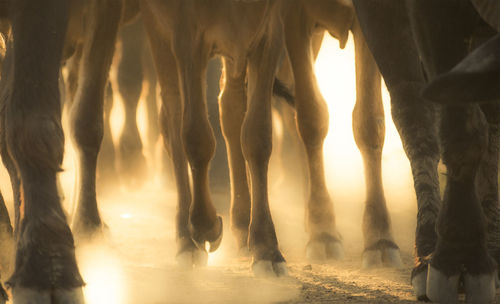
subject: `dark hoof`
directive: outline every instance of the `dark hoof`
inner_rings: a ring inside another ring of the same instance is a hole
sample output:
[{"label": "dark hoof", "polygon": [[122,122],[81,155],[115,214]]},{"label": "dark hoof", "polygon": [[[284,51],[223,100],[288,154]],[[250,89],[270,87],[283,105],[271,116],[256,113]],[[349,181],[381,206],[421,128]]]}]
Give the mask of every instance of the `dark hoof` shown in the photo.
[{"label": "dark hoof", "polygon": [[[223,224],[222,217],[218,216],[216,222],[212,228],[208,231],[202,233],[198,232],[192,231],[192,238],[197,247],[203,250],[208,250],[208,252],[213,252],[218,249],[221,243],[223,234]],[[206,247],[208,243],[208,248]]]},{"label": "dark hoof", "polygon": [[75,243],[82,243],[91,242],[96,240],[105,239],[103,240],[109,239],[110,233],[109,227],[105,223],[97,224],[93,224],[78,222],[73,223],[72,231],[75,239]]},{"label": "dark hoof", "polygon": [[12,291],[13,303],[16,304],[84,304],[85,302],[82,290],[82,288],[77,288],[68,290],[64,289],[55,289],[47,291],[31,289],[19,287],[15,287]]},{"label": "dark hoof", "polygon": [[275,262],[264,260],[260,260],[252,262],[252,270],[255,276],[263,278],[288,276],[288,270],[285,261],[281,261]]},{"label": "dark hoof", "polygon": [[193,249],[181,252],[177,254],[176,259],[179,266],[184,269],[191,269],[194,267],[206,267],[208,260],[208,253],[204,250],[197,248],[191,248]]},{"label": "dark hoof", "polygon": [[381,240],[369,247],[364,250],[362,260],[362,268],[365,269],[374,268],[382,266],[394,268],[401,268],[403,264],[401,259],[399,247],[393,242],[388,240]]},{"label": "dark hoof", "polygon": [[[427,296],[432,302],[445,303],[458,303],[458,298],[460,279],[460,274],[448,276],[432,266],[430,264],[429,266],[427,281]],[[495,303],[495,293],[496,295],[494,273],[477,275],[471,275],[466,272],[463,276],[464,289],[467,303]]]},{"label": "dark hoof", "polygon": [[320,237],[314,238],[307,243],[306,248],[306,258],[310,261],[315,262],[319,262],[329,260],[342,260],[344,257],[344,251],[342,243],[339,239],[332,236],[330,234],[324,233]]},{"label": "dark hoof", "polygon": [[147,163],[145,158],[141,151],[137,151],[120,160],[118,169],[120,174],[121,180],[123,185],[132,190],[143,185],[148,175],[147,168]]}]

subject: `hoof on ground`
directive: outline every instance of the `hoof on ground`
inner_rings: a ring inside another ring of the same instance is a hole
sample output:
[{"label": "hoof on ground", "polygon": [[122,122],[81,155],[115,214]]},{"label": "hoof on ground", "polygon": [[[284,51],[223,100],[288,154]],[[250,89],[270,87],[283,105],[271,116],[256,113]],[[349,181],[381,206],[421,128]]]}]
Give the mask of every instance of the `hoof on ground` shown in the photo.
[{"label": "hoof on ground", "polygon": [[401,268],[403,265],[401,258],[400,252],[399,248],[386,248],[386,249],[382,251],[382,264],[386,267],[397,268]]},{"label": "hoof on ground", "polygon": [[285,262],[281,261],[279,262],[275,262],[264,260],[260,260],[258,261],[254,261],[252,265],[252,271],[256,277],[264,278],[268,278],[288,276],[288,270]]},{"label": "hoof on ground", "polygon": [[435,268],[429,265],[428,272],[426,289],[427,296],[432,302],[445,303],[458,303],[458,292],[460,277],[460,275],[456,275],[448,276],[444,274]]},{"label": "hoof on ground", "polygon": [[196,266],[197,268],[206,266],[208,261],[208,253],[204,250],[197,248],[191,250],[187,250],[177,254],[176,259],[179,266],[184,269],[191,269]]},{"label": "hoof on ground", "polygon": [[55,289],[46,291],[44,290],[37,290],[19,287],[14,287],[12,293],[13,303],[18,304],[84,304],[85,302],[82,289],[78,288],[68,290],[64,289]]},{"label": "hoof on ground", "polygon": [[213,228],[206,232],[202,233],[197,233],[192,230],[193,237],[193,241],[197,247],[203,250],[208,250],[208,252],[213,252],[218,249],[221,243],[223,235],[223,224],[222,217],[218,216],[215,224]]},{"label": "hoof on ground", "polygon": [[251,253],[248,247],[249,246],[243,246],[245,247],[240,247],[238,250],[238,257],[245,258],[249,258],[251,257]]},{"label": "hoof on ground", "polygon": [[391,241],[385,240],[381,240],[373,245],[365,249],[363,253],[362,262],[362,268],[365,269],[381,267],[381,266],[395,268],[401,268],[403,264],[401,259],[399,247],[395,243]]},{"label": "hoof on ground", "polygon": [[337,240],[314,240],[316,241],[311,241],[307,244],[306,249],[306,258],[310,261],[314,262],[318,262],[329,260],[342,260],[344,257],[344,251],[343,246],[341,242]]},{"label": "hoof on ground", "polygon": [[485,274],[477,275],[473,276],[467,273],[463,276],[466,298],[467,303],[495,303],[496,291],[495,280],[496,272],[491,274]]},{"label": "hoof on ground", "polygon": [[363,252],[362,261],[362,269],[367,269],[381,267],[382,265],[382,252],[379,250],[366,250]]},{"label": "hoof on ground", "polygon": [[429,301],[426,294],[427,282],[427,274],[428,272],[427,267],[425,270],[421,271],[413,276],[411,280],[411,283],[417,299],[419,301]]},{"label": "hoof on ground", "polygon": [[110,239],[110,230],[107,224],[103,223],[97,224],[85,224],[77,222],[73,224],[72,230],[74,237],[76,243],[87,243],[95,241],[104,241]]}]

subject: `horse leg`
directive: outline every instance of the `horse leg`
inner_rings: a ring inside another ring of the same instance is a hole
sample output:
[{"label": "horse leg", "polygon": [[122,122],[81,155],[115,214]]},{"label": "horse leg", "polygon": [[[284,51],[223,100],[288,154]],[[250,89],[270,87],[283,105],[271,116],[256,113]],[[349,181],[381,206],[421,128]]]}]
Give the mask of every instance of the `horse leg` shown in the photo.
[{"label": "horse leg", "polygon": [[[481,162],[477,184],[481,203],[486,220],[487,228],[487,246],[490,254],[495,260],[500,268],[500,211],[498,185],[498,172],[499,162],[500,140],[500,105],[491,103],[480,105],[488,123],[488,131],[489,139],[487,151]],[[497,279],[497,288],[500,283],[500,275]]]},{"label": "horse leg", "polygon": [[282,25],[280,20],[271,19],[268,26],[267,35],[263,37],[256,48],[250,52],[248,59],[248,100],[247,109],[241,132],[242,149],[249,171],[251,195],[251,216],[249,232],[249,248],[253,258],[253,271],[258,276],[266,276],[270,275],[279,276],[286,275],[287,271],[284,258],[279,249],[276,233],[269,206],[268,191],[268,166],[272,148],[272,127],[271,106],[272,90],[281,54],[284,46]]},{"label": "horse leg", "polygon": [[389,213],[387,209],[382,180],[382,155],[385,133],[385,123],[381,92],[381,79],[378,69],[359,26],[356,20],[353,26],[353,31],[356,53],[356,77],[357,99],[353,114],[353,128],[355,141],[363,157],[366,186],[366,198],[363,222],[363,231],[365,247],[363,254],[363,269],[379,265],[381,261],[385,265],[392,267],[398,267],[402,265],[399,248],[394,241]]},{"label": "horse leg", "polygon": [[118,67],[118,73],[117,78],[119,87],[119,91],[122,98],[125,111],[125,121],[123,129],[118,142],[118,158],[119,170],[125,183],[130,186],[143,182],[146,171],[146,162],[142,150],[143,147],[137,125],[137,108],[142,90],[143,80],[142,54],[144,46],[144,34],[142,22],[140,19],[139,21],[125,27],[121,31],[120,37],[122,42],[120,61]]},{"label": "horse leg", "polygon": [[440,200],[439,180],[437,170],[439,159],[439,149],[437,131],[437,122],[434,106],[419,96],[424,84],[424,80],[419,59],[413,37],[411,33],[405,2],[381,0],[365,1],[354,0],[354,4],[356,8],[358,19],[361,26],[367,43],[383,76],[391,96],[391,108],[393,120],[401,137],[406,154],[410,161],[416,194],[418,209],[415,248],[416,261],[412,274],[412,282],[417,298],[421,300],[426,298],[426,288],[427,270],[430,257],[434,250],[437,238],[435,227]]},{"label": "horse leg", "polygon": [[188,169],[188,163],[183,145],[182,128],[182,118],[183,108],[178,75],[176,60],[172,52],[170,41],[160,34],[149,9],[145,8],[142,12],[148,33],[151,48],[161,90],[161,94],[162,100],[160,112],[160,130],[162,134],[165,149],[171,160],[175,175],[178,204],[176,218],[177,260],[180,265],[185,267],[202,266],[206,265],[208,256],[205,248],[197,248],[191,237],[189,214],[190,214],[191,199],[191,193]]},{"label": "horse leg", "polygon": [[[464,280],[464,285],[467,301],[473,303],[486,303],[495,298],[494,261],[488,253],[486,223],[477,192],[477,178],[481,162],[487,153],[489,136],[486,118],[478,106],[448,106],[441,109],[440,133],[443,150],[443,161],[447,168],[447,182],[443,202],[437,222],[438,241],[429,267],[427,279],[427,295],[431,300],[449,303],[458,301],[458,282],[461,275]],[[467,54],[470,38],[479,19],[472,6],[468,1],[445,1],[439,5],[432,1],[407,1],[410,19],[421,58],[428,76],[432,80],[438,75],[451,69]]]},{"label": "horse leg", "polygon": [[73,238],[64,213],[57,190],[56,176],[62,162],[64,145],[64,137],[61,125],[61,113],[58,83],[64,40],[69,16],[70,2],[55,0],[40,2],[21,0],[12,3],[10,9],[12,20],[14,43],[14,72],[2,77],[14,77],[11,97],[7,98],[5,112],[6,141],[9,152],[17,167],[22,184],[22,193],[23,207],[18,235],[15,271],[8,283],[12,288],[13,303],[84,303],[82,290],[83,282],[76,263]]},{"label": "horse leg", "polygon": [[219,246],[222,239],[222,218],[218,216],[210,197],[208,174],[209,163],[215,152],[215,139],[208,119],[204,86],[206,79],[206,67],[209,57],[208,47],[204,46],[202,41],[197,41],[194,33],[190,32],[190,26],[181,26],[176,32],[183,36],[175,36],[172,41],[173,52],[176,59],[179,76],[179,83],[183,104],[182,127],[182,135],[184,148],[191,170],[193,192],[190,213],[190,221],[191,237],[198,247],[204,249],[207,242],[209,246],[209,251],[215,251]]},{"label": "horse leg", "polygon": [[229,161],[231,193],[231,227],[237,243],[241,255],[248,251],[248,235],[250,220],[250,214],[251,204],[247,176],[247,169],[243,155],[241,143],[241,134],[242,124],[245,117],[247,96],[246,93],[246,75],[245,71],[235,71],[235,66],[227,60],[224,60],[224,84],[219,102],[220,106],[220,115],[223,135],[226,141],[226,148]]},{"label": "horse leg", "polygon": [[114,98],[113,89],[110,81],[108,80],[105,91],[103,115],[103,137],[100,150],[97,161],[97,193],[102,193],[107,190],[109,186],[115,185],[117,173],[115,162],[116,160],[115,155],[116,155],[112,137],[110,117],[114,102]]},{"label": "horse leg", "polygon": [[79,185],[77,202],[73,222],[73,231],[78,235],[84,237],[91,237],[97,233],[102,233],[103,225],[98,209],[96,197],[96,173],[97,159],[103,135],[103,114],[105,90],[107,85],[109,68],[111,64],[120,19],[121,3],[113,0],[99,0],[91,4],[89,16],[91,16],[86,34],[86,42],[83,48],[79,76],[79,82],[71,114],[71,134],[78,153],[79,168]]},{"label": "horse leg", "polygon": [[288,18],[286,29],[286,42],[295,80],[295,92],[298,129],[306,150],[310,180],[309,198],[306,208],[306,226],[309,236],[306,252],[307,257],[312,260],[339,259],[343,258],[343,248],[341,242],[341,237],[336,227],[333,205],[327,189],[324,173],[323,152],[323,143],[327,133],[329,119],[327,106],[318,88],[313,65],[314,55],[311,48],[312,38],[312,23],[297,10],[293,9]]}]

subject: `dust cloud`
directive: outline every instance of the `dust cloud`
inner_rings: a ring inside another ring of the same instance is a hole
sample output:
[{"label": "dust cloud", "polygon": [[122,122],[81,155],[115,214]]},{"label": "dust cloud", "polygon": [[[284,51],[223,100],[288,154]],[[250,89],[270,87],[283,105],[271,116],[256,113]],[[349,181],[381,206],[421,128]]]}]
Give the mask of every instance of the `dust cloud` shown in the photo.
[{"label": "dust cloud", "polygon": [[[209,256],[208,268],[189,270],[179,269],[175,263],[175,226],[176,194],[171,182],[166,182],[161,173],[154,170],[156,162],[164,156],[149,159],[150,177],[140,189],[129,189],[121,186],[98,197],[101,214],[110,229],[102,241],[91,245],[77,244],[78,258],[82,274],[86,280],[85,295],[89,304],[113,303],[270,303],[279,302],[302,303],[335,302],[341,303],[400,302],[409,301],[413,298],[409,284],[409,275],[415,227],[416,203],[409,166],[390,116],[389,99],[386,91],[384,97],[386,116],[386,138],[383,157],[383,172],[386,200],[390,211],[395,239],[402,251],[404,269],[394,270],[387,269],[360,271],[362,248],[361,222],[365,192],[362,160],[353,139],[351,128],[351,118],[355,100],[354,50],[351,38],[345,50],[338,49],[338,41],[326,36],[316,67],[321,90],[329,105],[330,117],[330,130],[324,147],[327,183],[334,203],[338,228],[343,237],[346,254],[345,261],[321,265],[311,265],[304,259],[307,236],[304,229],[304,208],[307,192],[304,185],[306,172],[301,161],[282,160],[275,152],[272,157],[269,187],[271,208],[281,248],[290,266],[290,277],[282,279],[255,279],[250,270],[250,259],[237,258],[227,212],[223,213],[225,226],[224,239],[220,249]],[[64,206],[71,212],[75,178],[75,157],[68,138],[61,182],[64,190]],[[115,102],[113,113],[114,139],[123,122],[119,102]],[[1,189],[11,209],[12,196],[8,179],[3,171]],[[213,193],[214,201],[228,211],[229,197],[224,193]],[[142,135],[146,132],[144,120],[144,106],[141,101],[138,118]],[[276,133],[287,132],[275,120]]]}]

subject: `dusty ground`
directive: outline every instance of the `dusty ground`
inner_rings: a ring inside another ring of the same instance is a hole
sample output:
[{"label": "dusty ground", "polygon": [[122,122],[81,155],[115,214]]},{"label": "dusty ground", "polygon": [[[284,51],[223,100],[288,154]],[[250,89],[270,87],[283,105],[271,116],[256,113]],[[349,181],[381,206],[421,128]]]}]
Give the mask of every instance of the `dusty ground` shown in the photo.
[{"label": "dusty ground", "polygon": [[[404,269],[390,269],[384,268],[364,271],[360,269],[361,241],[357,231],[344,230],[346,260],[325,265],[310,264],[305,261],[303,251],[306,239],[302,226],[300,207],[292,201],[290,209],[284,210],[274,207],[273,210],[283,253],[288,257],[290,274],[288,278],[274,279],[256,279],[250,272],[250,260],[237,258],[234,251],[232,237],[227,227],[229,219],[225,218],[226,227],[225,238],[220,249],[209,257],[209,267],[187,271],[176,266],[174,260],[175,251],[174,226],[175,195],[168,191],[164,191],[152,182],[139,192],[129,192],[123,189],[122,195],[115,193],[108,198],[101,198],[102,213],[110,228],[110,234],[107,241],[100,245],[80,248],[78,254],[82,272],[88,284],[84,290],[89,304],[102,303],[138,303],[149,304],[172,303],[415,303],[409,277],[411,265],[411,242],[401,242],[404,265]],[[225,196],[215,196],[216,200],[226,200]],[[344,221],[339,220],[341,227],[346,228]]]}]

